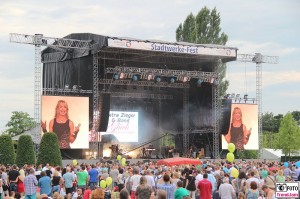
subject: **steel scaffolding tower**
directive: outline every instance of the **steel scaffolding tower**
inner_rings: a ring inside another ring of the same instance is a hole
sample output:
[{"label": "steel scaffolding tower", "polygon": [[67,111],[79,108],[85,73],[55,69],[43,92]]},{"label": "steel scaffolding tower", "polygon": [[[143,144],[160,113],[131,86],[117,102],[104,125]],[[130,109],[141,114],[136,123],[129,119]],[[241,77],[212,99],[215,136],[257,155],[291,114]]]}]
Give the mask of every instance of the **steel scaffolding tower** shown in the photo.
[{"label": "steel scaffolding tower", "polygon": [[[15,43],[29,44],[35,46],[35,65],[34,72],[35,70],[34,79],[34,118],[36,126],[40,126],[41,118],[41,92],[42,88],[41,84],[42,80],[41,53],[41,46],[57,48],[70,49],[68,48],[77,49],[92,49],[91,39],[87,41],[85,40],[80,40],[60,38],[45,37],[41,34],[30,35],[14,33],[10,33],[10,42]],[[34,133],[34,143],[39,144],[41,139],[41,135],[38,127]],[[35,150],[37,153],[37,148]]]},{"label": "steel scaffolding tower", "polygon": [[245,62],[249,62],[256,63],[256,102],[258,106],[258,128],[259,148],[259,158],[262,158],[262,141],[263,143],[262,136],[263,138],[262,131],[262,63],[277,64],[278,62],[278,56],[264,56],[260,53],[255,53],[255,55],[247,54],[238,54],[237,57],[237,61]]},{"label": "steel scaffolding tower", "polygon": [[214,122],[213,139],[213,155],[215,159],[219,158],[219,141],[220,136],[219,131],[219,111],[219,88],[218,84],[212,86],[213,92],[212,91],[213,107]]}]

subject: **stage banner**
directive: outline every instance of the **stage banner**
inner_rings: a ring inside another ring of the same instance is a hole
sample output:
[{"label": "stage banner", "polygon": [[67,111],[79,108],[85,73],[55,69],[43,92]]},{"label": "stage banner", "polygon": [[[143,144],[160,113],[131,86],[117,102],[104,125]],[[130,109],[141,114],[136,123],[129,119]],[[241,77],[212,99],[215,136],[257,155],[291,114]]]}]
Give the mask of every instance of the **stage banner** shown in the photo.
[{"label": "stage banner", "polygon": [[53,132],[57,134],[59,143],[61,149],[84,149],[89,148],[89,97],[53,96],[42,96],[42,126],[41,131],[42,135],[45,130],[48,132]]},{"label": "stage banner", "polygon": [[177,44],[179,45],[170,44],[158,43],[139,41],[116,39],[109,38],[108,41],[108,47],[135,49],[141,50],[156,51],[174,53],[195,54],[200,55],[204,55],[215,56],[233,58],[237,56],[237,50],[233,48],[223,47],[217,47],[199,46],[183,45]]},{"label": "stage banner", "polygon": [[110,111],[109,116],[109,120],[107,130],[106,132],[101,132],[101,136],[104,135],[111,134],[115,136],[119,143],[120,142],[138,142],[138,112],[130,112],[114,111]]},{"label": "stage banner", "polygon": [[229,127],[229,132],[222,132],[221,137],[222,135],[222,149],[227,149],[228,143],[235,143],[236,149],[245,150],[259,150],[258,125],[258,106],[255,104],[243,104],[233,103],[231,107],[231,115]]}]

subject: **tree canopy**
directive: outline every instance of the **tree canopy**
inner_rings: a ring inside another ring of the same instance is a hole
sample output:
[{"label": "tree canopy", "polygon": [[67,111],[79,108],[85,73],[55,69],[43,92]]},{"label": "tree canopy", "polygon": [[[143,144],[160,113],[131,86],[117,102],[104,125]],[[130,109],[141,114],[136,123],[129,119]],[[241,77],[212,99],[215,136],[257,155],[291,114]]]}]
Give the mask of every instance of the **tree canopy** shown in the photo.
[{"label": "tree canopy", "polygon": [[16,157],[13,144],[12,139],[10,136],[5,134],[0,136],[0,163],[5,165],[10,164],[14,164],[15,162],[15,157]]},{"label": "tree canopy", "polygon": [[[188,42],[200,44],[214,44],[225,45],[228,40],[228,36],[222,31],[221,26],[221,19],[220,14],[215,7],[211,10],[205,7],[200,10],[196,16],[191,13],[187,16],[184,22],[179,24],[178,28],[176,30],[176,40],[180,42]],[[226,73],[226,64],[222,63],[219,63],[217,69],[219,76],[219,96],[225,96],[226,91],[229,85],[228,80],[224,80]]]},{"label": "tree canopy", "polygon": [[16,164],[20,166],[22,166],[26,164],[35,164],[35,158],[34,147],[32,139],[30,135],[22,135],[19,137],[17,149]]},{"label": "tree canopy", "polygon": [[291,113],[287,113],[282,119],[280,125],[279,132],[276,136],[275,145],[275,149],[281,149],[285,156],[289,156],[298,150],[300,150],[300,139],[298,139],[300,136],[300,130],[296,121]]},{"label": "tree canopy", "polygon": [[13,111],[10,120],[5,126],[9,128],[6,131],[11,137],[19,135],[26,131],[31,129],[35,127],[35,122],[33,118],[31,118],[29,114],[25,112],[19,111]]},{"label": "tree canopy", "polygon": [[43,135],[40,145],[38,154],[37,165],[41,164],[45,164],[48,163],[54,165],[58,165],[62,166],[62,159],[58,142],[58,139],[56,134],[51,132],[48,132]]}]

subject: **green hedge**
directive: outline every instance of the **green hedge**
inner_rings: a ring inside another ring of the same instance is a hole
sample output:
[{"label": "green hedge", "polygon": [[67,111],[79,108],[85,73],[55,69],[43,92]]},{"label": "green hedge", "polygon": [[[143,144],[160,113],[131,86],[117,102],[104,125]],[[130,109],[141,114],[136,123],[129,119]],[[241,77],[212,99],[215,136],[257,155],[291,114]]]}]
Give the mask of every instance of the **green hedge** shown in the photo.
[{"label": "green hedge", "polygon": [[35,160],[34,147],[32,139],[30,135],[22,135],[19,137],[17,149],[16,163],[18,166],[22,166],[25,164],[35,164]]},{"label": "green hedge", "polygon": [[10,164],[14,164],[15,162],[15,157],[16,157],[13,144],[12,139],[10,135],[1,135],[0,138],[0,163],[4,164],[5,165]]},{"label": "green hedge", "polygon": [[58,142],[58,139],[55,133],[49,132],[43,135],[39,148],[38,156],[36,165],[43,164],[44,164],[48,163],[56,166],[57,165],[63,166],[62,165],[62,159]]}]

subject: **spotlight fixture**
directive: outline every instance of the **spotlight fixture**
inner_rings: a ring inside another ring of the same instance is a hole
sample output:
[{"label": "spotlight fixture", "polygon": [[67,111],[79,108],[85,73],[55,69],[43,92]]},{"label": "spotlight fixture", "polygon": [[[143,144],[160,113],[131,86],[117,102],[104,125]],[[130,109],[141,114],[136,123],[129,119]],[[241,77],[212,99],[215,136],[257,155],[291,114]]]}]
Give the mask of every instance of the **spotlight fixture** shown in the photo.
[{"label": "spotlight fixture", "polygon": [[122,72],[121,74],[120,72],[120,79],[125,79],[127,76],[127,74]]},{"label": "spotlight fixture", "polygon": [[183,82],[187,82],[190,81],[190,77],[186,76],[182,76],[178,77],[178,80]]},{"label": "spotlight fixture", "polygon": [[218,79],[215,79],[213,83],[216,87],[219,83]]},{"label": "spotlight fixture", "polygon": [[133,75],[132,79],[133,81],[137,81],[138,80],[138,76],[137,75]]},{"label": "spotlight fixture", "polygon": [[69,84],[66,84],[65,87],[65,89],[69,89]]},{"label": "spotlight fixture", "polygon": [[203,81],[202,79],[198,79],[197,82],[197,86],[201,86],[201,85]]},{"label": "spotlight fixture", "polygon": [[157,77],[156,78],[156,82],[161,82],[161,78],[159,76]]},{"label": "spotlight fixture", "polygon": [[116,80],[119,79],[119,75],[118,74],[114,74],[113,78]]},{"label": "spotlight fixture", "polygon": [[154,79],[154,75],[150,74],[148,74],[147,79],[148,81],[149,79],[149,81]]},{"label": "spotlight fixture", "polygon": [[170,83],[174,83],[175,81],[175,77],[171,77],[170,82]]}]

